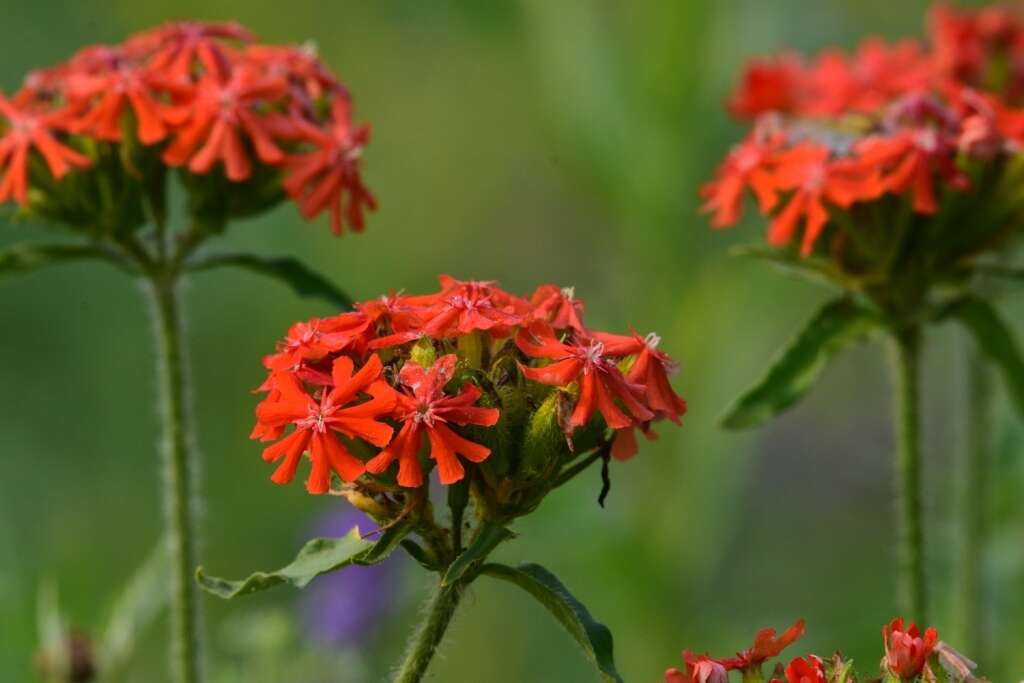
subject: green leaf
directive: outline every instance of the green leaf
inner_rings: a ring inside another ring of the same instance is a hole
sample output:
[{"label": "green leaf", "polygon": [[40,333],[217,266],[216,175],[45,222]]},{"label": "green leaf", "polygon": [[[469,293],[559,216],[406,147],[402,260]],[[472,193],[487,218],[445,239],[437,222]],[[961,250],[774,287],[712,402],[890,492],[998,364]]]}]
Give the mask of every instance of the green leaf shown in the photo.
[{"label": "green leaf", "polygon": [[0,277],[26,272],[45,266],[84,260],[95,259],[105,260],[125,270],[130,270],[129,265],[113,253],[101,248],[89,245],[57,244],[17,244],[0,251]]},{"label": "green leaf", "polygon": [[589,612],[550,571],[537,564],[525,564],[515,567],[489,562],[481,568],[481,574],[489,576],[512,583],[528,592],[544,606],[562,625],[577,642],[602,674],[604,680],[622,683],[622,679],[615,667],[613,653],[613,636],[607,627],[593,619]]},{"label": "green leaf", "polygon": [[116,672],[120,671],[127,663],[134,649],[138,636],[159,617],[168,604],[168,584],[170,580],[170,565],[167,559],[166,544],[160,543],[137,570],[115,600],[100,639],[98,648],[99,668],[104,672],[105,680],[113,680]]},{"label": "green leaf", "polygon": [[218,254],[199,259],[191,264],[189,269],[193,271],[202,271],[224,266],[233,266],[243,268],[256,273],[275,278],[285,283],[299,296],[320,298],[342,309],[352,309],[354,300],[322,275],[312,270],[296,259],[288,257],[265,257],[249,254]]},{"label": "green leaf", "polygon": [[946,312],[944,316],[955,318],[967,328],[984,356],[1000,370],[1013,403],[1020,414],[1024,416],[1024,358],[1012,330],[993,307],[985,301],[970,296],[953,303]]},{"label": "green leaf", "polygon": [[830,358],[844,348],[880,329],[880,320],[874,313],[845,297],[825,304],[798,335],[773,362],[766,375],[735,402],[723,418],[723,426],[729,429],[740,429],[758,426],[798,401],[811,388]]},{"label": "green leaf", "polygon": [[376,543],[363,538],[356,526],[343,538],[317,538],[308,542],[289,565],[273,572],[256,572],[243,580],[233,581],[206,575],[201,567],[196,571],[196,580],[203,589],[224,599],[228,599],[268,589],[283,583],[288,583],[302,589],[318,576],[352,565],[370,565],[379,563],[386,559],[412,527],[407,523],[397,525],[386,530]]},{"label": "green leaf", "polygon": [[504,526],[490,522],[485,522],[469,547],[455,559],[446,572],[442,580],[442,586],[448,586],[458,581],[475,563],[482,562],[502,542],[513,537],[513,533]]}]

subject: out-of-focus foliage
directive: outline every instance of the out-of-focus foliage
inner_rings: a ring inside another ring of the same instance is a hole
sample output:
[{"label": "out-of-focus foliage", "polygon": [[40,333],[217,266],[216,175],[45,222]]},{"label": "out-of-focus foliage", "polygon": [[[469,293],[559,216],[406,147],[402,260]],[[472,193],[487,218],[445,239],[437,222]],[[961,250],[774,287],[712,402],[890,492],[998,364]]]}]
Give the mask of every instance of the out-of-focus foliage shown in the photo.
[{"label": "out-of-focus foliage", "polygon": [[[843,643],[844,654],[865,663],[879,651],[877,626],[893,616],[888,397],[877,348],[854,351],[827,370],[809,400],[762,431],[737,435],[719,430],[720,413],[828,293],[750,259],[729,258],[729,247],[759,238],[755,222],[727,233],[711,231],[697,214],[696,188],[738,133],[719,106],[741,63],[753,53],[852,44],[868,32],[894,37],[922,31],[924,1],[684,0],[669,3],[563,2],[271,2],[267,0],[35,1],[5,13],[0,86],[9,91],[30,68],[62,59],[83,43],[109,41],[170,17],[237,18],[268,41],[316,41],[323,57],[354,91],[358,118],[375,126],[365,172],[381,203],[365,234],[337,239],[301,223],[290,206],[239,227],[218,248],[301,258],[358,299],[392,288],[429,289],[437,273],[495,279],[516,292],[543,280],[574,284],[587,293],[588,316],[600,328],[629,324],[662,333],[683,367],[678,388],[692,403],[683,429],[667,429],[627,467],[612,467],[612,495],[600,509],[598,472],[588,473],[515,527],[520,537],[495,553],[497,562],[543,562],[615,632],[616,666],[625,680],[655,680],[684,646],[725,655],[745,645],[751,631],[807,617],[810,635],[797,648],[827,652]],[[0,456],[0,680],[30,681],[40,577],[59,581],[62,607],[76,626],[93,625],[156,541],[160,516],[149,332],[139,294],[120,273],[83,262],[5,280],[0,295],[5,334],[0,335]],[[283,566],[303,542],[309,520],[342,502],[272,485],[247,434],[255,401],[248,393],[262,378],[260,357],[292,320],[332,310],[244,272],[223,269],[195,275],[190,290],[189,332],[206,496],[203,563],[233,577],[255,566]],[[402,573],[386,598],[397,603],[385,624],[345,651],[326,651],[296,622],[298,594],[285,588],[231,604],[206,599],[215,681],[270,681],[380,680],[399,653],[426,588],[419,570]],[[513,586],[481,581],[463,607],[434,676],[443,681],[591,680],[593,670],[567,634]],[[928,353],[926,479],[934,491],[928,566],[940,596],[950,595],[957,537],[947,512],[956,490],[951,464],[959,435],[961,338],[949,328],[936,335]],[[994,681],[1024,672],[1024,608],[1018,587],[1024,574],[1021,434],[1003,405],[1000,491],[994,502],[1000,529],[990,553],[996,592],[995,661],[980,664]],[[163,623],[144,636],[126,680],[163,681]],[[1001,309],[1012,322],[1024,313],[1017,286],[1008,284]],[[955,643],[951,596],[943,598],[935,626]],[[0,245],[36,237],[36,226],[2,227]]]}]

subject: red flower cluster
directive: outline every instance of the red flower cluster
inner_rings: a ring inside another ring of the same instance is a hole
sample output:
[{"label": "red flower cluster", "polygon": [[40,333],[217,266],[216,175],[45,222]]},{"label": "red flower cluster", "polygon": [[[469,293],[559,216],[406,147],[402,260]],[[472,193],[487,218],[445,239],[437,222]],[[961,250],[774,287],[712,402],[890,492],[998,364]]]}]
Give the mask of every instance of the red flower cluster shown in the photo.
[{"label": "red flower cluster", "polygon": [[[505,381],[553,386],[576,401],[571,413],[561,424],[567,439],[599,417],[614,434],[612,455],[624,460],[636,453],[635,427],[651,437],[650,423],[663,417],[678,423],[687,407],[668,382],[677,365],[658,348],[658,336],[616,335],[586,329],[582,321],[583,304],[568,290],[544,284],[528,299],[509,294],[490,282],[462,281],[442,275],[440,292],[423,296],[392,295],[357,304],[355,311],[295,324],[273,354],[263,361],[270,374],[260,389],[268,394],[258,407],[253,438],[276,442],[264,450],[264,460],[281,463],[271,478],[281,484],[293,479],[302,454],[308,452],[313,466],[306,488],[312,493],[327,492],[332,471],[346,482],[365,474],[385,476],[397,461],[397,484],[405,488],[422,486],[425,445],[444,485],[465,477],[464,461],[477,464],[488,458],[490,449],[459,432],[461,427],[487,428],[496,425],[502,416],[501,399],[483,378],[501,359],[515,359],[503,367],[522,376]],[[534,397],[552,390],[537,386]]]},{"label": "red flower cluster", "polygon": [[[905,680],[935,680],[932,659],[934,655],[940,662],[943,669],[961,672],[966,680],[975,665],[946,644],[939,641],[935,628],[928,628],[922,638],[915,624],[904,629],[904,620],[897,618],[882,628],[886,655],[882,661],[883,673]],[[685,672],[672,667],[665,674],[665,683],[728,683],[728,672],[742,671],[745,679],[761,680],[761,663],[778,655],[788,646],[804,634],[804,621],[800,620],[778,637],[772,628],[759,631],[752,647],[739,653],[733,658],[715,659],[706,655],[696,656],[688,650],[684,652]],[[837,654],[830,661],[814,655],[793,658],[786,666],[777,665],[771,683],[789,683],[829,683],[836,680],[848,680],[847,673],[848,666]]]},{"label": "red flower cluster", "polygon": [[[939,209],[941,192],[971,190],[971,184],[963,168],[965,162],[1015,153],[1024,142],[1024,81],[1024,17],[1001,8],[961,14],[939,6],[933,13],[931,39],[927,46],[910,40],[891,45],[874,38],[866,40],[852,56],[831,49],[808,61],[793,53],[753,61],[747,68],[735,93],[728,100],[728,110],[739,118],[752,121],[751,133],[730,152],[713,179],[702,187],[703,210],[711,214],[714,227],[732,226],[740,217],[745,191],[750,189],[762,213],[772,217],[768,240],[775,245],[787,244],[801,233],[801,253],[808,255],[828,226],[841,224],[836,217],[858,203],[875,202],[888,195],[908,197],[913,212],[932,215]],[[1011,65],[1008,71],[995,68],[997,63]]]},{"label": "red flower cluster", "polygon": [[64,64],[30,73],[21,89],[9,100],[0,96],[0,201],[14,200],[23,205],[28,201],[30,154],[33,150],[41,156],[56,181],[71,169],[90,166],[90,159],[76,148],[76,137],[116,143],[129,136],[146,146],[160,145],[163,163],[203,175],[220,165],[229,181],[241,182],[252,177],[254,162],[285,172],[284,189],[307,219],[329,210],[333,232],[340,235],[345,224],[358,231],[364,227],[364,211],[376,208],[375,199],[362,183],[359,158],[369,136],[369,128],[352,124],[350,95],[307,47],[257,45],[251,32],[234,23],[173,22],[133,36],[121,44],[85,47]]}]

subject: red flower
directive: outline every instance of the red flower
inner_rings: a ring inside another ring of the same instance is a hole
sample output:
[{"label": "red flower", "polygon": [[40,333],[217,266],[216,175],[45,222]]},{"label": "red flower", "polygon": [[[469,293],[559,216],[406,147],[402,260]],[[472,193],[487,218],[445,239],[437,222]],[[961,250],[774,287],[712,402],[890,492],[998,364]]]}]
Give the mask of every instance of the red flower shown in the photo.
[{"label": "red flower", "polygon": [[727,227],[735,224],[741,215],[744,192],[748,187],[754,192],[762,212],[768,212],[777,203],[776,184],[771,172],[770,163],[773,154],[785,139],[776,129],[775,125],[770,119],[758,125],[746,140],[734,147],[716,172],[714,180],[703,185],[700,193],[705,202],[701,210],[713,214],[711,223],[715,227]]},{"label": "red flower", "polygon": [[529,308],[528,304],[497,287],[494,282],[480,281],[461,281],[448,276],[441,276],[442,292],[436,296],[433,304],[422,313],[424,324],[421,332],[438,339],[468,334],[478,330],[490,331],[497,336],[503,336],[512,327],[521,324],[525,317],[523,311]]},{"label": "red flower", "polygon": [[792,53],[751,61],[746,67],[739,86],[729,99],[727,107],[731,114],[740,118],[754,118],[766,112],[793,113],[799,111],[807,95],[807,70],[799,56]]},{"label": "red flower", "polygon": [[809,254],[829,219],[827,202],[845,209],[858,200],[878,196],[878,188],[865,174],[861,166],[847,159],[833,160],[829,148],[813,142],[804,142],[778,155],[774,179],[779,188],[792,191],[785,206],[772,221],[768,238],[771,243],[781,245],[791,241],[803,220],[804,226],[801,254]]},{"label": "red flower", "polygon": [[[534,358],[552,359],[553,363],[536,368],[519,365],[523,373],[528,379],[553,386],[564,387],[574,382],[579,382],[579,398],[569,421],[570,428],[580,427],[587,424],[595,411],[600,411],[610,429],[621,429],[632,426],[637,422],[647,422],[654,418],[654,413],[641,403],[642,388],[628,382],[617,367],[614,355],[608,352],[601,341],[583,336],[579,339],[564,343],[557,339],[550,325],[541,321],[536,321],[519,331],[516,337],[517,346],[527,355]],[[633,416],[628,416],[614,403],[617,397]]]},{"label": "red flower", "polygon": [[551,284],[538,286],[529,302],[533,308],[532,318],[548,321],[555,329],[566,329],[571,328],[581,332],[585,330],[581,320],[584,309],[584,305],[581,300],[574,298],[574,288],[561,288]]},{"label": "red flower", "polygon": [[[393,432],[392,428],[376,419],[390,413],[396,403],[395,392],[381,379],[382,363],[374,354],[354,376],[354,362],[345,356],[335,359],[332,369],[333,388],[321,390],[319,403],[312,398],[293,375],[285,373],[275,376],[275,399],[267,399],[257,407],[257,417],[262,424],[271,429],[279,429],[290,424],[296,428],[289,435],[264,450],[263,459],[270,462],[284,459],[271,478],[276,484],[289,483],[294,477],[301,455],[308,449],[313,466],[305,487],[312,494],[323,494],[330,488],[330,474],[333,469],[344,481],[353,481],[364,472],[364,464],[347,450],[332,432],[337,432],[351,439],[362,439],[381,448],[389,442]],[[370,400],[354,403],[364,394],[369,394]]]},{"label": "red flower", "polygon": [[936,629],[929,627],[921,639],[917,625],[911,624],[905,630],[903,618],[895,618],[882,629],[885,648],[885,666],[893,675],[909,679],[915,678],[921,675],[927,665],[928,659],[937,645],[938,635]]},{"label": "red flower", "polygon": [[102,61],[93,53],[80,54],[76,60],[85,68],[68,76],[66,83],[68,99],[89,108],[74,124],[75,132],[87,132],[102,140],[118,141],[122,139],[121,123],[125,106],[130,105],[137,122],[137,138],[144,144],[154,144],[168,135],[168,124],[180,121],[181,113],[159,99],[159,93],[169,93],[179,100],[192,94],[192,87],[186,84],[165,79],[156,72],[127,60],[120,50],[108,48]]},{"label": "red flower", "polygon": [[850,58],[839,50],[827,51],[819,57],[812,71],[815,97],[807,103],[807,113],[813,115],[835,116],[850,112],[875,113],[898,96],[927,86],[932,78],[931,64],[916,41],[906,40],[891,46],[879,38],[869,38],[861,43],[856,54]]},{"label": "red flower", "polygon": [[199,82],[195,98],[188,106],[189,118],[176,133],[173,142],[164,150],[163,159],[170,166],[181,166],[187,164],[190,171],[199,174],[207,173],[218,160],[224,163],[227,178],[234,181],[246,180],[251,174],[251,163],[243,145],[240,133],[244,133],[252,144],[259,160],[268,164],[278,164],[284,160],[284,154],[273,139],[275,128],[274,123],[256,113],[255,108],[258,104],[283,97],[287,90],[287,83],[281,78],[260,76],[253,68],[238,67],[227,81],[208,75]]},{"label": "red flower", "polygon": [[246,46],[244,54],[246,58],[262,65],[269,75],[285,77],[296,86],[292,93],[302,100],[302,105],[312,112],[313,101],[330,93],[342,98],[348,98],[347,94],[334,75],[317,59],[315,46],[307,44],[302,46],[254,45]]},{"label": "red flower", "polygon": [[331,120],[326,130],[301,119],[295,120],[302,138],[316,145],[315,151],[290,157],[286,163],[290,174],[283,184],[286,191],[298,204],[301,213],[308,221],[325,210],[330,209],[332,232],[341,236],[345,222],[355,231],[362,231],[365,226],[364,209],[374,211],[378,207],[375,198],[363,184],[360,174],[360,159],[363,149],[369,138],[369,127],[364,125],[353,128],[350,119],[350,102],[347,97],[338,96],[333,100]]},{"label": "red flower", "polygon": [[481,395],[480,389],[472,383],[465,384],[457,396],[447,396],[444,392],[445,385],[451,380],[458,359],[455,355],[449,354],[438,359],[431,368],[425,369],[408,359],[399,373],[399,380],[406,388],[405,393],[399,393],[393,416],[404,423],[392,442],[366,465],[367,471],[376,474],[384,473],[396,459],[399,463],[398,484],[404,487],[420,487],[424,481],[418,455],[424,430],[431,446],[430,457],[436,461],[441,483],[446,485],[455,483],[464,477],[464,469],[457,456],[461,455],[472,462],[482,462],[490,455],[490,449],[470,441],[455,433],[447,424],[493,426],[499,419],[499,410],[492,408],[475,407]]},{"label": "red flower", "polygon": [[67,128],[67,113],[63,111],[51,111],[46,104],[35,99],[31,91],[23,91],[11,101],[0,95],[0,118],[5,119],[6,129],[0,137],[0,168],[5,168],[6,172],[0,184],[0,203],[13,199],[23,206],[28,202],[28,180],[29,154],[33,148],[42,155],[54,179],[60,180],[73,168],[84,168],[92,165],[89,158],[56,140],[56,132]]},{"label": "red flower", "polygon": [[880,186],[883,191],[899,194],[911,191],[913,210],[919,213],[932,214],[938,210],[934,177],[937,173],[953,188],[961,190],[969,189],[969,178],[955,166],[955,141],[947,140],[932,127],[912,130],[906,130],[889,137],[876,136],[864,139],[855,146],[864,165],[880,170],[882,174]]},{"label": "red flower", "polygon": [[676,668],[670,668],[665,673],[665,683],[728,683],[728,668],[722,663],[705,655],[695,656],[691,651],[687,650],[683,653],[685,664],[685,671],[680,671]]},{"label": "red flower", "polygon": [[325,319],[315,318],[308,321],[296,323],[291,327],[285,339],[278,347],[277,353],[264,359],[264,365],[271,371],[293,370],[303,361],[318,360],[329,354],[343,351],[369,327],[370,322],[361,312],[339,314]]},{"label": "red flower", "polygon": [[662,339],[655,333],[642,336],[635,332],[629,337],[597,332],[592,334],[594,338],[603,343],[607,352],[614,356],[624,356],[637,354],[637,358],[627,371],[626,377],[627,381],[641,387],[646,404],[652,411],[665,416],[677,424],[687,410],[686,402],[676,394],[670,385],[668,377],[678,371],[679,365],[666,354],[657,349]]},{"label": "red flower", "polygon": [[167,78],[180,81],[186,81],[192,78],[197,60],[204,68],[207,74],[219,79],[226,79],[231,71],[232,53],[222,40],[246,42],[254,40],[253,34],[236,22],[220,23],[207,23],[191,21],[181,21],[168,23],[136,35],[126,41],[126,48],[138,53],[150,55],[149,66],[153,69],[162,72]]},{"label": "red flower", "polygon": [[787,683],[826,683],[826,673],[821,659],[812,655],[806,659],[798,657],[792,660],[786,668],[785,672]]},{"label": "red flower", "polygon": [[801,618],[777,638],[775,629],[767,628],[758,631],[751,648],[738,653],[736,657],[725,661],[729,669],[749,669],[753,667],[758,667],[766,660],[777,656],[787,647],[803,635],[805,623]]}]

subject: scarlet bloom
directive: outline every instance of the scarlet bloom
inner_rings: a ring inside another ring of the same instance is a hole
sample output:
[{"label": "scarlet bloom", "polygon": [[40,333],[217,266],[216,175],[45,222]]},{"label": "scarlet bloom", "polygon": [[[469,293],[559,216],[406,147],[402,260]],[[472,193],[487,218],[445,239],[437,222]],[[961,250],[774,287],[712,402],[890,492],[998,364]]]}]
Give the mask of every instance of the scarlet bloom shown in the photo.
[{"label": "scarlet bloom", "polygon": [[[550,325],[541,321],[536,321],[520,330],[516,337],[516,344],[527,356],[553,360],[551,364],[536,368],[521,366],[521,370],[528,379],[552,386],[565,387],[574,382],[579,382],[579,397],[568,424],[572,429],[587,424],[595,411],[599,411],[611,429],[623,429],[637,422],[648,422],[656,415],[641,402],[642,388],[628,382],[617,366],[614,354],[607,353],[604,342],[582,336],[564,344],[556,338]],[[614,402],[618,398],[633,417],[627,416]]]},{"label": "scarlet bloom", "polygon": [[687,649],[683,654],[685,665],[685,672],[674,667],[669,669],[665,672],[665,683],[728,683],[728,669],[723,663],[704,655],[697,656]]},{"label": "scarlet bloom", "polygon": [[128,48],[138,53],[150,55],[149,64],[152,69],[163,72],[170,80],[187,81],[192,77],[197,60],[208,74],[220,79],[226,79],[231,70],[232,53],[223,40],[246,42],[256,39],[249,31],[236,22],[212,23],[189,21],[180,21],[168,23],[137,35],[125,43]]},{"label": "scarlet bloom", "polygon": [[499,420],[499,410],[492,408],[475,407],[482,391],[472,383],[464,384],[457,396],[449,396],[444,393],[445,386],[452,378],[458,358],[451,354],[438,358],[431,368],[426,369],[410,360],[404,364],[399,374],[399,381],[406,389],[398,394],[393,416],[404,424],[390,445],[367,463],[366,470],[377,475],[383,473],[397,459],[399,463],[398,484],[404,487],[420,487],[424,481],[418,455],[424,431],[430,444],[430,457],[436,461],[441,483],[446,485],[455,483],[464,477],[464,469],[457,456],[461,455],[471,462],[483,462],[490,454],[490,449],[470,441],[455,433],[447,424],[493,426]]},{"label": "scarlet bloom", "polygon": [[735,224],[741,216],[744,191],[748,188],[753,191],[762,212],[768,212],[777,202],[776,183],[771,172],[770,164],[774,151],[781,145],[781,135],[764,132],[764,127],[759,125],[747,139],[732,149],[717,171],[713,180],[703,185],[700,192],[705,201],[701,211],[712,214],[711,224],[715,227],[727,227]]},{"label": "scarlet bloom", "polygon": [[875,196],[879,193],[876,183],[865,177],[862,167],[848,159],[833,160],[829,147],[813,142],[804,142],[778,155],[774,179],[780,189],[792,191],[788,201],[772,221],[768,237],[772,244],[781,245],[790,242],[803,222],[804,226],[801,251],[805,255],[809,254],[829,219],[828,204],[845,209],[859,200]]},{"label": "scarlet bloom", "polygon": [[256,107],[261,103],[282,97],[287,92],[287,84],[283,79],[263,76],[251,68],[238,67],[226,81],[207,74],[198,84],[195,98],[188,106],[189,118],[176,133],[173,141],[164,152],[163,159],[170,166],[182,166],[187,164],[190,171],[198,174],[207,173],[218,160],[224,164],[227,178],[236,182],[249,179],[252,169],[251,163],[242,141],[242,133],[250,141],[259,160],[267,164],[278,164],[284,160],[284,153],[274,141],[275,124],[256,112]]},{"label": "scarlet bloom", "polygon": [[530,303],[533,309],[533,318],[547,321],[556,329],[566,329],[571,328],[581,332],[585,329],[582,324],[581,317],[584,311],[584,305],[582,301],[575,298],[573,288],[560,288],[555,285],[548,284],[539,286],[530,299]]},{"label": "scarlet bloom", "polygon": [[822,659],[812,655],[806,659],[798,657],[792,660],[786,668],[785,672],[787,683],[827,683],[826,674]]},{"label": "scarlet bloom", "polygon": [[804,632],[805,624],[804,620],[800,619],[780,635],[776,636],[776,631],[772,628],[766,628],[758,631],[751,648],[737,653],[736,657],[726,661],[728,668],[744,670],[759,666],[766,660],[777,656],[786,648],[802,636]]},{"label": "scarlet bloom", "polygon": [[881,171],[880,187],[883,191],[899,194],[911,192],[914,212],[933,215],[939,208],[935,192],[934,175],[939,174],[953,188],[963,190],[969,188],[970,184],[966,175],[956,167],[953,154],[954,144],[945,140],[933,127],[913,130],[908,130],[889,137],[878,136],[865,139],[858,143],[856,148],[862,162]]},{"label": "scarlet bloom", "polygon": [[[75,63],[85,67],[69,75],[66,82],[67,96],[71,102],[87,107],[87,111],[74,121],[74,131],[90,133],[100,140],[117,141],[122,140],[122,119],[126,105],[130,106],[137,122],[137,138],[144,144],[154,144],[168,135],[169,126],[181,118],[181,113],[160,99],[157,93],[168,93],[180,100],[192,94],[192,87],[186,83],[169,80],[149,68],[127,59],[121,50],[109,47],[103,60],[97,60],[95,54],[81,54]],[[84,62],[92,63],[93,69],[80,63]]]},{"label": "scarlet bloom", "polygon": [[460,281],[448,276],[440,276],[443,292],[434,298],[434,303],[420,314],[424,322],[422,332],[434,338],[444,338],[468,334],[478,330],[485,331],[502,332],[523,322],[525,317],[522,313],[525,303],[497,287],[493,281]]},{"label": "scarlet bloom", "polygon": [[360,174],[360,160],[363,148],[369,139],[369,127],[365,125],[353,127],[350,118],[351,104],[347,96],[338,96],[333,100],[331,120],[325,128],[315,126],[302,119],[295,120],[299,136],[316,146],[312,152],[291,156],[287,161],[289,175],[284,184],[285,191],[297,202],[302,216],[310,220],[329,208],[332,231],[341,236],[345,222],[357,233],[365,228],[364,210],[374,211],[377,207],[376,200],[363,183]]},{"label": "scarlet bloom", "polygon": [[0,95],[0,118],[6,126],[0,140],[0,168],[6,168],[5,174],[0,184],[0,203],[13,199],[23,206],[27,204],[29,183],[28,175],[30,150],[34,149],[41,154],[55,180],[60,180],[73,168],[85,168],[91,165],[89,158],[57,140],[58,131],[67,129],[67,113],[63,111],[52,111],[46,103],[36,100],[30,91],[23,91],[11,101]]},{"label": "scarlet bloom", "polygon": [[903,618],[895,618],[882,629],[885,648],[885,666],[893,675],[909,679],[919,677],[926,667],[928,660],[937,644],[938,636],[936,629],[929,627],[922,638],[916,624],[911,624],[905,629]]},{"label": "scarlet bloom", "polygon": [[741,78],[740,84],[727,103],[728,111],[738,118],[754,118],[761,114],[769,112],[792,113],[799,111],[806,97],[807,74],[805,65],[797,54],[787,53],[782,55],[751,61],[747,66]]},{"label": "scarlet bloom", "polygon": [[296,323],[290,328],[284,341],[279,345],[277,353],[265,359],[264,364],[271,371],[292,370],[302,362],[320,359],[331,353],[339,352],[347,348],[369,325],[367,318],[361,313],[345,313],[328,318],[315,318],[305,322]]},{"label": "scarlet bloom", "polygon": [[869,38],[861,43],[855,55],[849,56],[838,50],[827,51],[818,58],[809,77],[813,82],[814,97],[807,102],[806,113],[810,115],[834,116],[849,112],[875,113],[903,94],[927,87],[932,78],[932,64],[916,41],[907,40],[891,45],[878,38]]},{"label": "scarlet bloom", "polygon": [[[333,362],[332,375],[333,388],[322,390],[318,401],[309,395],[295,376],[287,373],[276,374],[274,395],[257,406],[257,418],[269,431],[293,425],[295,430],[263,451],[263,459],[269,462],[283,461],[270,478],[276,483],[285,484],[293,479],[302,454],[308,450],[312,463],[312,469],[305,486],[310,494],[321,494],[329,491],[331,470],[345,481],[354,481],[366,468],[334,435],[339,433],[351,439],[362,439],[381,448],[390,441],[393,431],[391,426],[377,420],[391,412],[396,402],[395,392],[381,378],[382,362],[374,355],[353,375],[354,362],[344,355]],[[369,400],[362,400],[363,395],[369,395]]]}]

